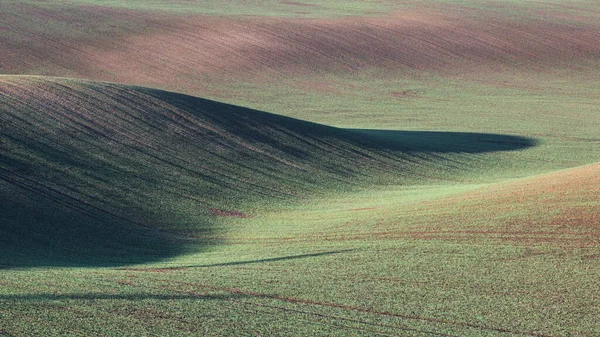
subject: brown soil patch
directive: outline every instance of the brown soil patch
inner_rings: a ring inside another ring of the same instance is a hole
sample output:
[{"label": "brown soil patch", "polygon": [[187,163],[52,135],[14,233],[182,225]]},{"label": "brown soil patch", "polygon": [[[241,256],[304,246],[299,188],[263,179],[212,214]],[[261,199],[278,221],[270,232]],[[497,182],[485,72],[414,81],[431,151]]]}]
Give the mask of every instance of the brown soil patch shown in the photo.
[{"label": "brown soil patch", "polygon": [[304,3],[292,1],[282,1],[280,2],[281,4],[297,6],[310,7],[318,7],[318,5],[314,4]]},{"label": "brown soil patch", "polygon": [[222,217],[226,217],[247,218],[251,218],[252,216],[243,213],[238,211],[225,210],[221,209],[213,208],[209,208],[210,211],[212,215]]},{"label": "brown soil patch", "polygon": [[412,98],[420,96],[420,94],[418,91],[412,90],[406,90],[404,91],[395,91],[391,92],[391,95],[394,97],[408,98]]}]

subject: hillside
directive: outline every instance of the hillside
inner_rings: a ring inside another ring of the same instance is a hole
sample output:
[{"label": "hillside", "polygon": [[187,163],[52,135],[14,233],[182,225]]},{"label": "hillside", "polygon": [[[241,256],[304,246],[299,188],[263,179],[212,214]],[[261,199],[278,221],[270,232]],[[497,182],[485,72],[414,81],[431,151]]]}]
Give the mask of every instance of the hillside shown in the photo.
[{"label": "hillside", "polygon": [[[501,2],[488,6],[462,6],[434,1],[420,4],[409,2],[399,5],[386,4],[387,9],[356,16],[352,10],[362,8],[356,2],[336,11],[326,11],[336,3],[301,7],[278,3],[270,4],[271,8],[286,7],[291,17],[277,15],[261,8],[261,3],[247,4],[245,12],[259,8],[260,16],[236,15],[232,7],[222,2],[186,2],[171,6],[156,6],[134,2],[130,6],[107,0],[98,5],[92,1],[73,3],[57,2],[8,2],[0,16],[1,27],[0,43],[5,51],[0,57],[0,73],[74,77],[142,85],[205,96],[209,94],[232,99],[214,89],[215,84],[242,81],[269,83],[275,78],[308,77],[323,74],[335,76],[383,71],[405,77],[418,78],[426,74],[444,75],[470,73],[472,77],[509,70],[526,71],[543,71],[550,68],[592,70],[600,52],[597,16],[600,10],[597,6],[573,7],[567,12],[548,4],[535,6]],[[330,15],[300,15],[297,10],[324,11]],[[201,11],[213,7],[222,12],[211,16]]]},{"label": "hillside", "polygon": [[[6,76],[1,78],[2,155],[1,160],[3,227],[4,248],[12,252],[50,249],[83,256],[97,251],[126,259],[129,250],[136,254],[131,260],[173,255],[185,251],[185,244],[175,245],[174,237],[205,239],[216,243],[226,234],[215,227],[222,217],[247,218],[283,203],[297,202],[313,196],[376,185],[437,182],[442,183],[470,168],[470,157],[482,153],[526,148],[535,145],[533,140],[520,137],[496,135],[339,129],[169,92],[105,83],[97,83],[54,78]],[[126,248],[140,238],[134,249]]]},{"label": "hillside", "polygon": [[427,232],[414,233],[417,237],[436,238],[474,242],[483,240],[509,244],[531,246],[541,245],[562,247],[566,250],[597,246],[600,241],[600,209],[597,201],[600,197],[600,164],[594,164],[497,185],[422,206],[421,211],[429,212],[433,209],[437,210],[438,215],[434,216],[438,225],[428,227]]},{"label": "hillside", "polygon": [[363,237],[339,231],[330,233],[332,238],[347,240],[374,237],[390,240],[402,238],[414,238],[422,240],[435,240],[451,242],[539,248],[543,247],[560,249],[564,252],[589,249],[594,252],[600,240],[600,209],[597,201],[600,197],[600,164],[593,164],[571,169],[490,185],[455,195],[386,210],[389,215],[378,222],[377,230],[370,230]]}]

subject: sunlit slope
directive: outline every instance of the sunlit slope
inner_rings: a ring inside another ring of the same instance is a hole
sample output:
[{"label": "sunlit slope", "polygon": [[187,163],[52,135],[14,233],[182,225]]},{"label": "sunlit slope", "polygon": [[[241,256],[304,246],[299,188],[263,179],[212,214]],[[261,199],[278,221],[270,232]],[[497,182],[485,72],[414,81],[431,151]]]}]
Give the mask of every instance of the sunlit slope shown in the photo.
[{"label": "sunlit slope", "polygon": [[[354,199],[350,202],[332,201],[330,205],[296,210],[281,217],[291,223],[297,218],[304,217],[306,225],[303,232],[298,231],[292,235],[281,233],[274,235],[264,232],[256,234],[252,239],[267,243],[280,241],[279,237],[284,237],[287,242],[335,242],[390,241],[415,239],[456,244],[497,245],[523,247],[539,247],[558,248],[573,251],[586,248],[597,249],[600,240],[600,163],[494,184],[452,187],[453,196],[443,196],[444,189],[421,186],[415,190],[388,191],[382,190],[377,194]],[[431,199],[419,198],[419,194],[427,194]],[[315,209],[320,210],[319,217],[314,217]],[[325,218],[325,225],[315,226]],[[245,237],[238,237],[241,242]]]},{"label": "sunlit slope", "polygon": [[[108,253],[126,258],[129,251],[135,247],[136,259],[181,253],[186,247],[177,244],[177,240],[207,240],[215,244],[226,236],[226,230],[218,227],[219,219],[226,217],[249,218],[264,211],[277,209],[281,203],[297,202],[312,197],[364,187],[392,184],[450,183],[482,165],[482,156],[493,152],[527,148],[536,144],[533,140],[520,137],[461,133],[354,130],[339,129],[169,92],[110,84],[50,78],[7,76],[0,79],[1,139],[0,175],[2,187],[2,229],[5,250],[15,249],[15,254],[30,249],[57,249],[77,255]],[[143,249],[152,247],[166,237],[167,246],[144,253]]]},{"label": "sunlit slope", "polygon": [[[600,163],[501,183],[480,185],[461,184],[457,186],[422,186],[390,190],[383,189],[343,199],[331,199],[328,204],[295,209],[287,213],[269,215],[250,223],[246,230],[233,238],[233,242],[242,243],[252,242],[266,245],[285,242],[310,243],[339,242],[390,241],[411,239],[432,240],[455,243],[497,244],[509,246],[560,247],[571,249],[595,248],[600,242]],[[279,222],[289,225],[262,231],[265,224]]]},{"label": "sunlit slope", "polygon": [[573,249],[597,246],[600,242],[600,164],[594,164],[507,183],[499,184],[435,202],[428,202],[413,208],[412,217],[404,217],[402,223],[410,223],[407,234],[414,237],[433,239],[438,238],[465,241],[490,241],[514,245],[542,245],[559,246]]}]

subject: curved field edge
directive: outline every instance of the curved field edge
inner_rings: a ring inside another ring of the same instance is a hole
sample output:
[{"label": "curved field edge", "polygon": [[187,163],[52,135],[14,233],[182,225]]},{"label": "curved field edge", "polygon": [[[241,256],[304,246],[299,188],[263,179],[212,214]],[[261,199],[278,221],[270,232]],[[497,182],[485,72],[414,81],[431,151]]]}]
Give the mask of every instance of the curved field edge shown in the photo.
[{"label": "curved field edge", "polygon": [[227,238],[227,218],[247,219],[283,206],[306,201],[314,197],[377,186],[439,183],[451,184],[489,153],[527,148],[536,144],[534,140],[522,137],[487,134],[340,129],[178,94],[143,88],[56,78],[3,76],[1,82],[2,154],[0,158],[0,177],[2,181],[3,249],[16,257],[41,256],[40,264],[50,264],[54,253],[57,261],[101,263],[138,262],[169,257],[218,244]]}]

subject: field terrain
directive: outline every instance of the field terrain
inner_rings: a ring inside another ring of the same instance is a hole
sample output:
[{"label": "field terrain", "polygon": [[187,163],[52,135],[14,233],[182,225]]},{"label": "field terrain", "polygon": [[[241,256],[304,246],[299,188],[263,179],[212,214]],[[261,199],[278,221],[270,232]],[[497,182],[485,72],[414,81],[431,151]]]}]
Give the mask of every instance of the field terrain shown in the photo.
[{"label": "field terrain", "polygon": [[0,4],[0,316],[0,336],[111,336],[286,335],[417,336],[600,336],[600,22],[600,5],[594,1],[431,0],[427,1],[215,1],[9,0]]}]

